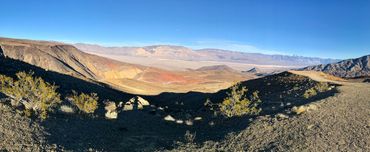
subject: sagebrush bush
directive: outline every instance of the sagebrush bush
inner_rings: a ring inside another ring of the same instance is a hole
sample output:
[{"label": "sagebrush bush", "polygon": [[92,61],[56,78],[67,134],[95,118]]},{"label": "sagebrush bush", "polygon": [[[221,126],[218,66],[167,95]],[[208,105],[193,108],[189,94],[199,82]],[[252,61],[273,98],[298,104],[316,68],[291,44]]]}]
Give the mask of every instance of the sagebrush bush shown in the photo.
[{"label": "sagebrush bush", "polygon": [[12,98],[14,107],[15,106],[23,105],[25,109],[25,114],[29,116],[33,114],[37,115],[40,119],[46,119],[49,111],[52,111],[52,108],[61,102],[60,98],[60,94],[56,92],[57,86],[56,86],[44,81],[41,77],[33,77],[33,72],[25,73],[27,72],[20,72],[16,74],[17,80],[13,80],[12,78],[2,75],[0,75],[0,91],[6,95]]},{"label": "sagebrush bush", "polygon": [[307,90],[306,90],[303,95],[303,97],[307,99],[313,96],[317,95],[317,92],[315,88],[311,88]]},{"label": "sagebrush bush", "polygon": [[83,93],[79,94],[79,95],[74,91],[73,90],[73,95],[69,96],[70,99],[73,105],[74,105],[81,111],[87,114],[90,114],[95,112],[95,111],[98,107],[98,102],[99,98],[96,93],[87,94]]},{"label": "sagebrush bush", "polygon": [[315,85],[315,89],[319,92],[324,92],[329,90],[329,84],[326,82],[321,82]]},{"label": "sagebrush bush", "polygon": [[229,95],[224,99],[222,103],[219,104],[220,113],[227,117],[239,116],[248,115],[254,115],[258,114],[261,110],[258,106],[261,102],[258,95],[258,91],[253,92],[250,98],[246,98],[248,90],[246,87],[242,86],[238,83],[231,88],[231,92],[226,94]]},{"label": "sagebrush bush", "polygon": [[307,99],[311,97],[315,96],[319,93],[324,92],[329,90],[330,88],[329,84],[326,82],[320,82],[316,84],[315,85],[315,86],[309,89],[304,92],[303,97]]}]

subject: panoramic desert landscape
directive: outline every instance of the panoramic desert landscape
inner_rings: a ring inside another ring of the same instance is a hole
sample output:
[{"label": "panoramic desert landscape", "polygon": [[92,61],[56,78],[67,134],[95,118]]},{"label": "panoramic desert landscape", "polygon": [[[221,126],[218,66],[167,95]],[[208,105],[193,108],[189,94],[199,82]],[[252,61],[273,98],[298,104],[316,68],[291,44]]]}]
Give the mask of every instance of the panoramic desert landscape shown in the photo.
[{"label": "panoramic desert landscape", "polygon": [[0,11],[3,22],[0,26],[0,152],[90,151],[105,152],[147,152],[157,151],[204,152],[279,151],[370,151],[370,50],[369,39],[370,13],[366,13],[370,5],[368,2],[304,2],[288,1],[280,2],[232,1],[148,1],[144,3],[123,1],[67,1],[60,2],[6,2],[7,7]]}]

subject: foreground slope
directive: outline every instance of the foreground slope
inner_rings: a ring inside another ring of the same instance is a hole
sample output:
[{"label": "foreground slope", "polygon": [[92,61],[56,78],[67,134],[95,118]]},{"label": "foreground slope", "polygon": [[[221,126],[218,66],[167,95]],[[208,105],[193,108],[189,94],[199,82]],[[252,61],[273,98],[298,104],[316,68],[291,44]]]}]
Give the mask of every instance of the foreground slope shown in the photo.
[{"label": "foreground slope", "polygon": [[[118,119],[114,120],[109,120],[104,118],[104,113],[98,112],[92,117],[77,114],[64,113],[58,110],[51,114],[49,118],[42,122],[24,118],[26,116],[20,115],[16,116],[15,123],[10,116],[17,114],[17,110],[11,108],[7,99],[1,99],[0,108],[5,109],[0,111],[6,117],[2,117],[0,124],[4,124],[0,131],[0,141],[7,141],[5,142],[0,142],[0,147],[12,151],[20,151],[25,150],[34,151],[54,149],[72,151],[150,151],[178,148],[174,141],[184,141],[184,134],[188,131],[196,134],[195,142],[202,143],[206,141],[219,142],[224,142],[226,134],[241,132],[259,120],[249,116],[232,119],[226,119],[220,116],[214,116],[212,111],[205,110],[204,103],[208,97],[214,102],[221,102],[226,95],[227,90],[223,90],[217,93],[178,93],[163,94],[156,96],[142,96],[153,105],[140,111],[128,111],[119,113]],[[311,87],[318,83],[309,78],[288,72],[282,73],[241,83],[253,91],[259,90],[263,101],[261,117],[273,116],[281,112],[285,111],[293,106],[297,106],[330,96],[334,92],[329,92],[309,100],[304,99],[301,95],[306,89]],[[60,87],[59,91],[64,95],[64,90],[78,88],[85,85],[78,85],[73,83],[82,80],[69,81],[70,76],[43,70],[34,66],[11,59],[4,59],[7,69],[1,74],[15,73],[18,67],[22,67],[32,69],[40,76],[48,80],[55,78],[56,84]],[[108,98],[114,101],[128,101],[128,99],[118,92],[111,92],[109,88],[101,87],[102,92],[98,93],[101,101]],[[163,120],[170,114],[174,119],[184,121],[181,123]],[[27,123],[35,129],[33,130],[28,127],[21,127]],[[91,84],[89,87],[96,88],[97,86]],[[14,137],[10,140],[2,140],[10,137]],[[227,146],[216,148],[218,149],[227,148]],[[112,99],[107,95],[113,95]],[[133,96],[126,93],[126,96]],[[105,107],[100,106],[101,110]],[[197,117],[202,119],[195,120]],[[32,139],[27,137],[35,137]],[[26,137],[24,140],[22,136]]]},{"label": "foreground slope", "polygon": [[340,77],[348,78],[365,77],[369,77],[370,75],[370,55],[369,55],[358,58],[345,60],[344,60],[337,63],[327,64],[323,64],[315,66],[311,66],[301,69],[304,70],[309,70],[320,71],[334,75]]},{"label": "foreground slope", "polygon": [[291,71],[293,73],[309,77],[317,80],[336,83],[342,85],[338,87],[339,92],[334,96],[313,102],[317,109],[306,112],[300,115],[294,115],[287,118],[280,118],[272,117],[268,115],[260,117],[256,120],[248,127],[243,130],[239,133],[229,135],[225,140],[218,142],[209,141],[200,146],[189,144],[174,150],[175,151],[183,150],[184,151],[212,151],[217,149],[219,151],[370,151],[370,137],[370,84],[364,83],[360,83],[344,82],[340,80],[324,77],[318,72],[299,72]]}]

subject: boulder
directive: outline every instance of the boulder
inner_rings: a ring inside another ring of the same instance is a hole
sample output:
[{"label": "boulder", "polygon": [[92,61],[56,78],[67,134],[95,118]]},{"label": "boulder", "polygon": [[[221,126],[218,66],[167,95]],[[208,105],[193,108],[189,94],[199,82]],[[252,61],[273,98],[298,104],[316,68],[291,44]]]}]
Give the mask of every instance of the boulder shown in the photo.
[{"label": "boulder", "polygon": [[182,120],[176,120],[176,123],[179,124],[183,124],[185,122]]},{"label": "boulder", "polygon": [[308,105],[296,107],[295,105],[292,109],[292,113],[293,112],[299,115],[300,114],[301,114],[308,111],[314,111],[318,109],[317,105],[313,104],[310,104]]},{"label": "boulder", "polygon": [[105,114],[105,117],[109,119],[117,119],[118,115],[119,114],[115,111],[110,111],[112,112],[107,111]]},{"label": "boulder", "polygon": [[186,120],[185,123],[186,125],[191,126],[193,125],[193,121],[191,120]]},{"label": "boulder", "polygon": [[133,105],[131,103],[127,102],[123,107],[123,111],[130,111],[134,109]]},{"label": "boulder", "polygon": [[276,118],[281,120],[282,119],[288,119],[290,117],[284,114],[280,113],[276,115]]},{"label": "boulder", "polygon": [[[142,109],[146,106],[150,106],[150,103],[146,100],[141,97],[137,96],[132,98],[127,102],[126,103],[124,107],[124,111],[133,110],[133,109],[137,110],[141,110]],[[131,108],[132,105],[132,110]]]},{"label": "boulder", "polygon": [[64,113],[68,113],[69,114],[74,113],[74,109],[71,107],[66,105],[62,105],[61,107],[60,105],[60,111]]},{"label": "boulder", "polygon": [[105,110],[110,111],[115,111],[117,107],[115,103],[116,102],[109,101],[107,102],[105,102]]},{"label": "boulder", "polygon": [[141,97],[137,96],[137,101],[143,106],[148,106],[151,104],[149,102]]},{"label": "boulder", "polygon": [[109,119],[117,119],[118,116],[117,107],[115,103],[116,102],[108,101],[106,102],[105,103],[105,109],[107,112],[105,113],[105,117]]},{"label": "boulder", "polygon": [[195,117],[194,119],[195,121],[199,121],[202,120],[202,117]]},{"label": "boulder", "polygon": [[167,121],[175,121],[177,120],[170,115],[166,115],[168,116],[164,117],[164,120]]}]

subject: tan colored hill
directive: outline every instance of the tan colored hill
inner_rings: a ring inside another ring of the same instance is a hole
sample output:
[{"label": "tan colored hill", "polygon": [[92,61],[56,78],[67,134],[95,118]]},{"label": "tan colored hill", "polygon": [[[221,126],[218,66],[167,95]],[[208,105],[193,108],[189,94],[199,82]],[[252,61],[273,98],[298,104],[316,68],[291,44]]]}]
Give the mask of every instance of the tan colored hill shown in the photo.
[{"label": "tan colored hill", "polygon": [[[20,60],[30,64],[35,65],[44,69],[58,72],[81,78],[93,80],[106,83],[110,85],[126,92],[140,94],[157,94],[163,92],[186,92],[191,91],[214,92],[220,89],[228,87],[234,82],[255,78],[250,74],[242,74],[237,72],[223,71],[221,70],[217,72],[211,71],[210,72],[204,71],[199,72],[195,71],[183,71],[179,72],[166,70],[121,62],[83,52],[73,46],[57,42],[39,41],[11,39],[5,38],[0,38],[0,46],[4,56],[14,59]],[[166,52],[164,47],[160,52]]]}]

